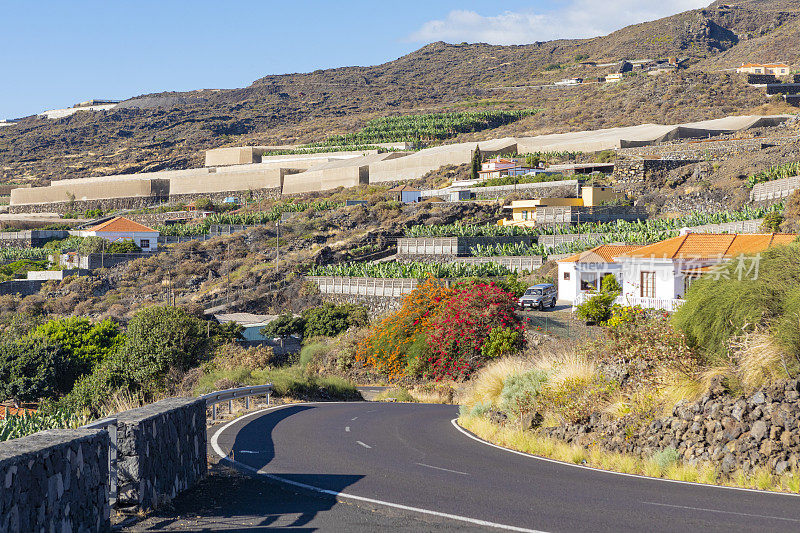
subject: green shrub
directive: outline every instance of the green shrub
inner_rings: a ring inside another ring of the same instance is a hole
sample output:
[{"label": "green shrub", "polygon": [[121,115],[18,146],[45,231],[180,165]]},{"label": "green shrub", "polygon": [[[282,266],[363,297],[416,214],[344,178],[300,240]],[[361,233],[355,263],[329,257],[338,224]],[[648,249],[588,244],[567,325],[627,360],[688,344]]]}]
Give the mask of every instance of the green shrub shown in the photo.
[{"label": "green shrub", "polygon": [[112,242],[105,249],[106,253],[116,253],[120,254],[129,253],[139,253],[142,251],[140,247],[135,244],[133,240],[125,239]]},{"label": "green shrub", "polygon": [[489,359],[510,355],[519,351],[521,345],[522,347],[521,335],[519,331],[506,327],[496,327],[490,331],[488,339],[481,349],[482,357]]},{"label": "green shrub", "polygon": [[617,296],[615,293],[600,292],[602,293],[596,293],[585,302],[577,306],[576,311],[577,316],[589,322],[597,324],[603,324],[611,318],[612,314],[612,308]]},{"label": "green shrub", "polygon": [[548,380],[548,374],[538,370],[533,370],[528,372],[511,374],[504,380],[502,390],[500,394],[500,406],[502,410],[519,418],[527,414],[533,413],[537,410],[540,393]]},{"label": "green shrub", "polygon": [[106,359],[110,354],[120,348],[124,341],[124,336],[120,331],[119,326],[111,320],[105,320],[93,324],[89,319],[82,317],[68,317],[50,321],[37,327],[33,334],[47,338],[50,342],[61,345],[71,366],[70,372],[76,380],[79,375],[91,372],[94,366]]},{"label": "green shrub", "polygon": [[82,255],[86,255],[100,253],[106,250],[108,246],[108,241],[102,237],[94,236],[86,236],[78,244],[78,252]]},{"label": "green shrub", "polygon": [[185,371],[198,364],[207,357],[210,342],[206,335],[206,324],[201,320],[188,314],[182,308],[165,306],[155,306],[139,310],[129,323],[123,351],[128,369],[130,384],[137,388],[161,387],[169,370]]},{"label": "green shrub", "polygon": [[679,454],[675,448],[668,447],[653,454],[652,459],[662,471],[666,471],[670,467],[676,464],[679,458]]},{"label": "green shrub", "polygon": [[784,215],[777,211],[772,211],[774,212],[767,213],[764,218],[761,227],[762,230],[769,233],[776,233],[780,232],[780,227],[784,220]]},{"label": "green shrub", "polygon": [[194,201],[194,205],[197,210],[204,211],[213,211],[215,206],[213,202],[208,198],[199,198]]},{"label": "green shrub", "polygon": [[295,316],[290,313],[284,313],[261,329],[260,333],[268,338],[283,337],[289,336],[295,334],[302,334],[306,324],[306,320],[302,317]]},{"label": "green shrub", "polygon": [[385,390],[379,394],[376,398],[377,401],[384,401],[388,399],[393,399],[399,402],[412,403],[417,402],[414,398],[409,392],[408,390],[402,387],[396,387],[394,388]]},{"label": "green shrub", "polygon": [[308,338],[316,336],[335,337],[353,326],[364,326],[368,324],[367,310],[362,306],[347,304],[337,305],[326,301],[322,306],[305,311],[302,316],[305,320],[304,336]]},{"label": "green shrub", "polygon": [[540,391],[540,403],[547,406],[547,411],[557,416],[564,423],[574,424],[586,421],[592,413],[599,411],[602,407],[607,404],[612,395],[618,388],[615,382],[606,379],[597,374],[590,376],[571,376],[557,383],[550,383]]},{"label": "green shrub", "polygon": [[67,370],[69,365],[66,355],[59,345],[41,337],[28,335],[21,337],[5,336],[0,342],[0,400],[12,399],[17,405],[21,402],[31,402],[46,398],[50,398],[60,393],[66,392],[71,385]]}]

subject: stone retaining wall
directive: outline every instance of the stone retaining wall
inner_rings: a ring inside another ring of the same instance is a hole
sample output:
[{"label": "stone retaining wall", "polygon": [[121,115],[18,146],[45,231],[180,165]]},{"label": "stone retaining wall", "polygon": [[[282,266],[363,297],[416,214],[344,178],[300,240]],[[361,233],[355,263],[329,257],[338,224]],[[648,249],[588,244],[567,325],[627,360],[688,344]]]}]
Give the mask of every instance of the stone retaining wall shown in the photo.
[{"label": "stone retaining wall", "polygon": [[118,504],[135,506],[143,510],[154,508],[170,500],[191,486],[205,475],[207,463],[206,452],[206,400],[192,398],[171,398],[118,414]]},{"label": "stone retaining wall", "polygon": [[699,160],[683,159],[617,159],[613,177],[617,182],[629,185],[640,184],[655,175],[665,173],[677,168],[690,164],[697,163]]},{"label": "stone retaining wall", "polygon": [[0,443],[0,531],[10,533],[40,531],[110,531],[109,480],[109,464],[108,460],[109,436],[106,430],[49,430],[26,437]]},{"label": "stone retaining wall", "polygon": [[748,472],[755,468],[764,466],[777,475],[800,466],[800,380],[793,380],[773,386],[747,397],[736,397],[728,395],[719,387],[695,403],[680,401],[673,410],[671,416],[656,419],[641,428],[626,418],[611,421],[594,414],[587,423],[554,428],[545,428],[544,432],[553,437],[587,446],[600,446],[610,451],[624,452],[646,457],[666,448],[676,449],[680,458],[691,464],[700,461],[708,461],[718,465],[722,472],[729,473],[738,467]]},{"label": "stone retaining wall", "polygon": [[668,160],[720,160],[746,153],[754,153],[773,146],[780,146],[800,141],[800,136],[781,137],[694,141],[675,143],[667,143],[642,147],[621,149],[616,152],[619,156],[640,157],[657,157]]},{"label": "stone retaining wall", "polygon": [[144,196],[142,197],[133,197],[106,199],[90,200],[77,200],[70,202],[61,202],[34,204],[9,205],[9,213],[13,214],[47,212],[64,214],[62,213],[99,209],[105,212],[122,209],[142,209],[169,201],[167,196]]}]

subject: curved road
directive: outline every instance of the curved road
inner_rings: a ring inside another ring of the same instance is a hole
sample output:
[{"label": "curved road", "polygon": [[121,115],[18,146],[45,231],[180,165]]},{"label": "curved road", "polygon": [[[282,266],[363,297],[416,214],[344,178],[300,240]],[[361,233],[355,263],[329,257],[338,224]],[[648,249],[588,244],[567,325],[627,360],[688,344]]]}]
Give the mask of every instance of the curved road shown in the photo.
[{"label": "curved road", "polygon": [[752,531],[800,531],[800,497],[669,482],[615,474],[534,458],[489,446],[458,430],[451,422],[458,414],[454,406],[358,402],[354,403],[291,405],[245,416],[215,431],[211,438],[214,448],[246,469],[298,484],[324,489],[340,495],[386,502],[470,519],[472,524],[526,531]]}]

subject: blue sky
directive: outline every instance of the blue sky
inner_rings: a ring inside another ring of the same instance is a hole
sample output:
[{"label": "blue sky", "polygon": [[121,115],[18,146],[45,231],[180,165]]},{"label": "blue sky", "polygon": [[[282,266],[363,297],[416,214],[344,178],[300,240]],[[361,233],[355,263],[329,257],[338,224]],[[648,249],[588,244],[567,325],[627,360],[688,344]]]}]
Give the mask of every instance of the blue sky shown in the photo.
[{"label": "blue sky", "polygon": [[405,0],[401,2],[296,0],[290,1],[174,1],[166,0],[46,1],[0,0],[0,119],[16,118],[94,98],[124,99],[141,94],[171,90],[241,87],[264,75],[351,65],[369,65],[387,62],[435,40],[519,44],[562,37],[587,37],[606,33],[626,25],[709,4],[709,0],[554,0],[506,0],[499,8],[484,0]]}]

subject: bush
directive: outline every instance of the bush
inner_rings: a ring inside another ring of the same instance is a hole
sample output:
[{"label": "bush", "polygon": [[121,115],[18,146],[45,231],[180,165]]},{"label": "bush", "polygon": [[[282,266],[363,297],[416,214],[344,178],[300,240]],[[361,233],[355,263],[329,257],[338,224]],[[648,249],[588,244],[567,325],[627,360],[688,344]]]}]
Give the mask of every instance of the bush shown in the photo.
[{"label": "bush", "polygon": [[585,302],[577,306],[576,311],[577,316],[591,323],[598,324],[603,324],[611,318],[612,314],[612,307],[618,294],[601,292],[602,293],[596,293]]},{"label": "bush", "polygon": [[547,406],[547,410],[559,418],[563,423],[574,424],[587,421],[590,415],[598,411],[609,402],[612,395],[617,389],[617,385],[598,374],[590,376],[571,376],[555,382],[551,381],[542,389],[540,403]]},{"label": "bush", "polygon": [[194,205],[197,210],[204,211],[213,211],[215,206],[213,202],[208,198],[199,198],[194,201]]},{"label": "bush", "polygon": [[519,350],[522,344],[521,333],[517,330],[506,327],[492,329],[486,342],[481,349],[482,356],[487,360],[499,357],[511,355]]},{"label": "bush", "polygon": [[268,338],[283,337],[297,334],[302,336],[306,322],[303,317],[297,317],[289,313],[284,313],[260,330],[261,334]]},{"label": "bush", "polygon": [[86,255],[100,253],[104,251],[108,248],[108,241],[102,237],[94,236],[87,236],[82,239],[78,246],[78,251],[80,255]]},{"label": "bush", "polygon": [[784,220],[783,214],[777,211],[771,211],[765,215],[761,227],[762,231],[769,233],[776,233],[780,232],[780,227]]},{"label": "bush", "polygon": [[[762,328],[769,328],[778,344],[793,355],[800,353],[800,338],[796,334],[800,300],[798,289],[800,285],[800,245],[792,245],[769,248],[756,257],[744,257],[719,266],[714,275],[707,275],[693,283],[686,295],[686,302],[673,314],[672,321],[676,328],[685,334],[689,346],[697,348],[705,362],[714,364],[730,362],[730,342],[737,337]],[[751,268],[756,263],[758,270],[748,273],[741,270]]]},{"label": "bush", "polygon": [[45,338],[36,336],[13,337],[7,336],[0,341],[0,399],[12,399],[17,406],[21,402],[31,402],[46,398],[51,398],[60,393],[66,392],[67,387],[71,385],[65,378],[68,363],[64,352],[59,345],[51,342]]},{"label": "bush", "polygon": [[514,415],[519,419],[527,415],[537,412],[540,392],[548,380],[548,374],[540,370],[532,370],[527,372],[511,374],[505,379],[500,397],[501,402],[500,406],[503,411]]},{"label": "bush", "polygon": [[[428,338],[428,345],[432,352],[430,376],[438,380],[447,377],[454,379],[462,379],[467,377],[480,367],[486,359],[482,350],[488,339],[491,331],[497,328],[508,328],[515,331],[522,331],[522,325],[516,313],[516,300],[513,295],[507,293],[492,285],[478,283],[473,285],[457,289],[439,309],[430,324],[431,328]],[[521,349],[523,338],[519,335],[510,349]]]},{"label": "bush", "polygon": [[131,253],[139,253],[142,251],[140,247],[133,242],[135,241],[126,239],[112,242],[105,249],[106,253],[118,254]]},{"label": "bush", "polygon": [[112,353],[119,349],[124,342],[124,336],[120,331],[119,326],[111,320],[105,320],[93,324],[89,319],[81,317],[69,317],[52,320],[36,328],[33,334],[47,338],[52,343],[59,344],[63,349],[71,368],[68,372],[73,380],[83,374],[91,372],[94,367],[103,361]]},{"label": "bush", "polygon": [[373,327],[366,337],[357,345],[355,357],[356,362],[383,374],[390,379],[396,379],[405,375],[409,366],[409,346],[415,346],[418,353],[423,353],[427,348],[427,339],[430,328],[430,322],[440,306],[453,294],[453,290],[443,286],[435,280],[429,279],[403,298],[400,310],[387,315],[380,323]]},{"label": "bush", "polygon": [[135,388],[163,387],[167,373],[172,369],[179,371],[185,371],[201,362],[207,355],[210,341],[206,337],[206,324],[201,320],[188,314],[181,308],[165,306],[154,306],[138,311],[129,323],[123,351],[125,363],[128,369],[129,382]]},{"label": "bush", "polygon": [[302,316],[305,321],[303,333],[306,338],[318,336],[334,337],[354,326],[365,326],[368,322],[367,312],[364,307],[351,304],[337,305],[326,301],[322,306],[305,311]]}]

